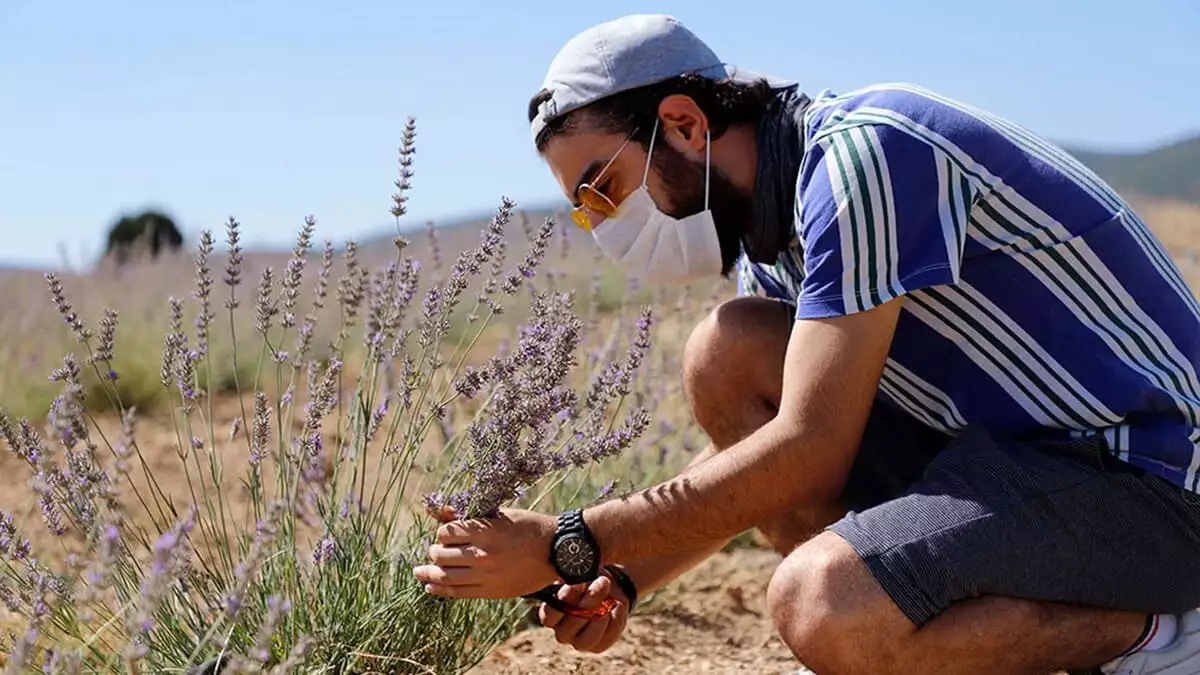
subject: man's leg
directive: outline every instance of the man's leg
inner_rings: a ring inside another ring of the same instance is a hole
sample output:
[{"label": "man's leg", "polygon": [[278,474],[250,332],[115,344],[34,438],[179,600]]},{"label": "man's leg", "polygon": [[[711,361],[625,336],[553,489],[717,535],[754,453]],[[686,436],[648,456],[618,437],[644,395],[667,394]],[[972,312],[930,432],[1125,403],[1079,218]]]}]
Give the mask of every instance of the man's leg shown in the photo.
[{"label": "man's leg", "polygon": [[[692,414],[711,441],[706,456],[736,444],[770,421],[777,413],[782,390],[782,374],[789,337],[794,321],[794,306],[783,302],[751,297],[724,302],[696,327],[689,339],[683,358],[683,378]],[[867,508],[899,494],[920,478],[928,464],[950,438],[925,427],[899,410],[877,402],[868,420],[862,446],[841,499],[835,504],[817,505],[759,524],[756,529],[784,556],[845,514],[848,508]]]},{"label": "man's leg", "polygon": [[1135,641],[1143,629],[1147,615],[1001,597],[982,597],[958,602],[918,629],[886,594],[851,546],[837,535],[826,531],[795,551],[776,571],[767,594],[772,614],[784,640],[803,663],[822,675],[871,675],[936,673],[940,675],[1045,675],[1069,668],[1089,668],[1115,657]]},{"label": "man's leg", "polygon": [[[784,303],[758,298],[738,298],[719,305],[692,331],[684,353],[682,375],[689,404],[696,422],[710,439],[712,451],[720,451],[738,443],[775,417],[782,390],[782,370],[791,328],[790,307]],[[778,518],[757,528],[780,553],[784,555],[845,513],[829,504]]]},{"label": "man's leg", "polygon": [[1101,468],[1068,456],[970,434],[933,461],[925,480],[901,497],[847,517],[791,554],[773,577],[768,598],[782,637],[802,661],[821,674],[953,673],[1044,674],[1060,670],[1089,668],[1114,658],[1139,638],[1149,612],[1182,612],[1200,605],[1200,509],[1162,480],[1103,461]]}]

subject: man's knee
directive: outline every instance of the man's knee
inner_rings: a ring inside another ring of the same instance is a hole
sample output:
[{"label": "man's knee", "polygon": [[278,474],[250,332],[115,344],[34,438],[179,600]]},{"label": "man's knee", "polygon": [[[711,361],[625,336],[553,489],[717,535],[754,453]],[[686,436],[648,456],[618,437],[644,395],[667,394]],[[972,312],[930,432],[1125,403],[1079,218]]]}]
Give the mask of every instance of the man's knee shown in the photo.
[{"label": "man's knee", "polygon": [[887,672],[886,655],[895,652],[894,643],[899,638],[889,598],[883,594],[851,547],[836,534],[825,532],[799,547],[783,560],[770,581],[767,597],[772,619],[781,637],[798,659],[818,672],[837,675]]},{"label": "man's knee", "polygon": [[684,349],[682,368],[684,385],[697,422],[710,433],[713,428],[724,424],[730,414],[740,415],[745,404],[760,406],[771,398],[777,401],[782,382],[782,369],[788,334],[785,306],[778,302],[757,298],[744,297],[722,303],[695,327]]},{"label": "man's knee", "polygon": [[818,635],[829,630],[835,617],[838,590],[836,568],[839,564],[837,552],[825,541],[825,536],[818,536],[797,548],[785,558],[775,571],[768,586],[767,599],[774,624],[790,647],[802,658]]}]

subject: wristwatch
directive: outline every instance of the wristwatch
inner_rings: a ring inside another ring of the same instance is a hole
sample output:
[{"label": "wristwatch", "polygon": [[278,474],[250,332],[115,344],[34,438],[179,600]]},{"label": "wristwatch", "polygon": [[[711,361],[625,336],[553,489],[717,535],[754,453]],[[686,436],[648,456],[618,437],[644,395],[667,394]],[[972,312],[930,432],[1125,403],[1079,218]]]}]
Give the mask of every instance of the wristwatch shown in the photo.
[{"label": "wristwatch", "polygon": [[557,527],[551,546],[550,561],[557,573],[567,585],[573,585],[591,582],[599,576],[601,559],[598,545],[584,521],[581,508],[558,514]]}]

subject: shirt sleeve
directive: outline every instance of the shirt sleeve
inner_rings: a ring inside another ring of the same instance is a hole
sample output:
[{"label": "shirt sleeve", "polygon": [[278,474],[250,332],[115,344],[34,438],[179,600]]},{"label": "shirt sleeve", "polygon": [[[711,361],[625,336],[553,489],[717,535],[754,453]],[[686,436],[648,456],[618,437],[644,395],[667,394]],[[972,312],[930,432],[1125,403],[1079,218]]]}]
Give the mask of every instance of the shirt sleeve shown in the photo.
[{"label": "shirt sleeve", "polygon": [[801,171],[797,197],[801,205],[797,227],[804,250],[805,275],[798,304],[797,319],[834,317],[864,311],[922,287],[954,283],[959,277],[967,224],[979,183],[968,178],[962,163],[945,139],[923,128],[909,129],[876,122],[854,122],[846,118],[815,134]]}]

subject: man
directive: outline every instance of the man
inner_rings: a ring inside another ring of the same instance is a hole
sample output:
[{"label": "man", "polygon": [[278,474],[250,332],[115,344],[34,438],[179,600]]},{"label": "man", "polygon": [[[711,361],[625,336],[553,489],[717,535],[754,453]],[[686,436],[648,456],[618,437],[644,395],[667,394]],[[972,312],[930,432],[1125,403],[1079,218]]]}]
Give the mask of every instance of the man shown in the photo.
[{"label": "man", "polygon": [[1137,674],[1200,674],[1200,375],[1200,308],[1163,250],[1129,207],[1098,178],[1052,144],[1006,120],[911,85],[876,86],[843,95],[804,96],[794,84],[724,65],[702,41],[671,17],[638,15],[598,25],[573,38],[557,55],[529,111],[535,145],[576,208],[573,217],[620,266],[651,281],[682,282],[736,271],[742,296],[717,308],[691,335],[682,366],[692,409],[712,445],[677,478],[643,492],[557,518],[511,509],[495,520],[446,523],[417,574],[429,592],[450,597],[517,597],[560,579],[576,586],[562,597],[589,608],[612,595],[619,603],[609,616],[591,620],[542,608],[542,620],[576,648],[600,652],[620,637],[631,595],[660,587],[746,529],[757,526],[785,557],[771,580],[767,598],[778,631],[800,661],[819,674],[1046,673],[1067,669]]}]

